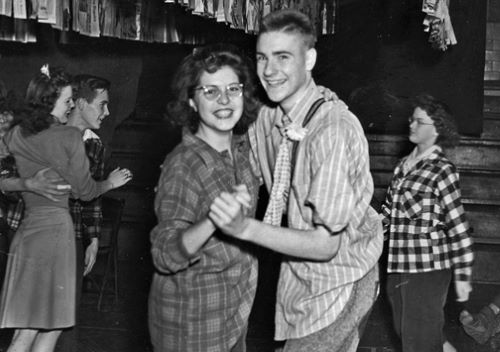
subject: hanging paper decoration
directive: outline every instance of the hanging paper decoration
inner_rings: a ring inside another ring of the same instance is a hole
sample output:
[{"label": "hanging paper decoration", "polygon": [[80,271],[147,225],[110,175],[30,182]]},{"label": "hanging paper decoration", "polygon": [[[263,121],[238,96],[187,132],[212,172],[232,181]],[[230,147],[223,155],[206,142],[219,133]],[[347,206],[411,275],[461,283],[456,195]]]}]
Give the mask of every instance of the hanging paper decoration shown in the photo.
[{"label": "hanging paper decoration", "polygon": [[252,0],[247,0],[246,5],[246,22],[245,31],[248,32],[253,33],[258,32],[258,28],[260,17],[261,12],[262,14],[262,9],[260,8],[261,4],[261,2],[260,1]]},{"label": "hanging paper decoration", "polygon": [[77,0],[77,6],[75,9],[77,16],[77,24],[76,31],[83,35],[90,36],[91,32],[90,26],[91,18],[89,2],[91,0]]},{"label": "hanging paper decoration", "polygon": [[37,10],[38,22],[52,24],[56,25],[56,7],[61,5],[61,3],[54,0],[38,0],[38,6]]},{"label": "hanging paper decoration", "polygon": [[8,16],[11,17],[12,15],[12,0],[0,0],[0,15]]},{"label": "hanging paper decoration", "polygon": [[448,46],[458,44],[453,29],[449,12],[449,0],[423,0],[422,11],[426,13],[423,24],[424,24],[424,32],[430,32],[429,41],[434,49],[443,51],[447,50]]},{"label": "hanging paper decoration", "polygon": [[[0,0],[0,14],[7,19],[0,22],[0,40],[11,40],[25,42],[36,40],[32,30],[36,21],[48,24],[60,31],[73,31],[85,36],[96,37],[104,36],[138,41],[168,43],[177,42],[188,44],[201,44],[209,40],[216,40],[231,33],[228,29],[236,29],[249,34],[258,33],[261,20],[268,13],[285,8],[294,8],[308,15],[316,26],[319,34],[334,34],[335,14],[338,0],[166,0],[162,1],[138,0]],[[11,21],[14,17],[16,25]]]},{"label": "hanging paper decoration", "polygon": [[65,31],[69,31],[71,28],[71,9],[70,0],[61,0],[62,2],[62,6],[58,6],[56,9],[56,22],[54,26],[53,24],[53,27],[59,30]]},{"label": "hanging paper decoration", "polygon": [[100,9],[100,15],[99,13],[101,35],[111,37],[115,35],[115,31],[117,18],[117,5],[115,1],[109,0],[102,0],[102,6]]},{"label": "hanging paper decoration", "polygon": [[225,20],[225,13],[224,2],[226,1],[220,0],[214,0],[214,8],[216,8],[215,15],[216,16],[214,16],[217,22],[224,22]]},{"label": "hanging paper decoration", "polygon": [[194,3],[191,8],[193,9],[193,14],[201,15],[204,14],[205,10],[205,5],[203,0],[195,0]]},{"label": "hanging paper decoration", "polygon": [[231,8],[232,17],[231,26],[233,28],[241,28],[241,29],[245,28],[244,13],[244,1],[246,0],[233,0]]},{"label": "hanging paper decoration", "polygon": [[94,37],[98,37],[100,36],[99,15],[99,0],[91,0],[90,3],[90,36]]},{"label": "hanging paper decoration", "polygon": [[14,0],[13,5],[13,17],[17,19],[27,19],[27,7],[26,0]]},{"label": "hanging paper decoration", "polygon": [[221,21],[227,23],[230,27],[234,28],[232,20],[232,16],[231,14],[233,6],[233,1],[235,0],[224,0],[224,15],[225,19]]},{"label": "hanging paper decoration", "polygon": [[265,16],[271,12],[271,0],[264,0],[262,16],[264,17]]},{"label": "hanging paper decoration", "polygon": [[36,42],[35,30],[34,21],[28,21],[5,16],[0,16],[0,40],[9,41],[19,42],[24,43],[29,43]]},{"label": "hanging paper decoration", "polygon": [[29,19],[34,19],[35,21],[38,15],[38,0],[28,0],[27,3],[27,14]]}]

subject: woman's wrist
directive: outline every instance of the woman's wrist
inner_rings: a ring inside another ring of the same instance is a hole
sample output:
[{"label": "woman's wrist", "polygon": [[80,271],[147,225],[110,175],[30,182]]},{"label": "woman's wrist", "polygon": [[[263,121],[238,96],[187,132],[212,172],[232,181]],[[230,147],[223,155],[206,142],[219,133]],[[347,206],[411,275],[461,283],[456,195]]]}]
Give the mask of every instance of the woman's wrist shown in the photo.
[{"label": "woman's wrist", "polygon": [[13,177],[11,178],[0,178],[0,191],[3,192],[9,192],[26,191],[30,191],[30,188],[26,181],[29,179],[23,178]]},{"label": "woman's wrist", "polygon": [[108,179],[106,180],[107,184],[107,190],[111,190],[115,188],[113,182],[110,180]]},{"label": "woman's wrist", "polygon": [[31,181],[30,178],[19,178],[19,181],[21,186],[24,191],[32,191],[32,188],[30,182]]}]

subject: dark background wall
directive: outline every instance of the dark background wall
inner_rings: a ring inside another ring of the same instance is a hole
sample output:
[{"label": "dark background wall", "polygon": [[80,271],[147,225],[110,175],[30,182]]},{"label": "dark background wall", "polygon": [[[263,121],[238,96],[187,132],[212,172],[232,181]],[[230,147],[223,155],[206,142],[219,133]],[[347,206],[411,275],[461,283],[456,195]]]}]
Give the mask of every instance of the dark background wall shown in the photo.
[{"label": "dark background wall", "polygon": [[[337,16],[336,35],[320,38],[318,45],[319,58],[314,74],[317,82],[337,92],[359,116],[368,132],[391,133],[406,133],[407,98],[420,92],[427,91],[444,99],[456,113],[460,130],[464,134],[479,135],[481,131],[484,60],[486,29],[486,1],[451,0],[450,12],[458,43],[444,52],[434,50],[427,41],[428,33],[424,33],[422,23],[424,15],[421,11],[422,0],[341,0]],[[101,130],[105,140],[111,139],[115,126],[134,113],[135,118],[157,118],[163,114],[165,103],[169,96],[168,88],[172,74],[182,57],[191,51],[192,46],[173,44],[150,44],[104,38],[94,39],[78,36],[67,44],[59,44],[59,33],[44,25],[38,25],[38,44],[15,44],[0,41],[0,77],[9,87],[23,92],[29,80],[42,64],[62,65],[72,72],[89,72],[108,77],[113,83],[111,109],[113,113]],[[255,37],[241,33],[232,34],[231,39],[253,56]],[[204,30],[211,30],[200,17]]]},{"label": "dark background wall", "polygon": [[428,42],[428,33],[424,33],[422,24],[425,14],[421,12],[422,0],[353,0],[343,1],[338,14],[337,34],[330,38],[323,38],[318,45],[320,59],[316,72],[317,81],[339,92],[361,119],[367,131],[381,133],[406,133],[407,98],[422,92],[428,92],[441,98],[448,103],[456,115],[460,130],[463,134],[478,135],[482,132],[483,77],[486,25],[486,1],[450,0],[450,15],[458,43],[444,52],[433,50]]},{"label": "dark background wall", "polygon": [[108,78],[112,83],[111,100],[110,109],[112,113],[104,123],[102,127],[102,135],[109,141],[116,126],[134,110],[136,101],[138,81],[142,71],[142,60],[138,50],[134,49],[134,43],[114,41],[110,44],[106,39],[97,40],[79,36],[77,43],[64,45],[58,44],[60,32],[52,30],[48,25],[39,25],[37,31],[38,42],[34,44],[23,44],[4,42],[0,42],[0,79],[3,80],[8,89],[12,89],[22,97],[29,81],[39,70],[43,64],[48,63],[52,66],[63,66],[71,73],[91,73]]}]

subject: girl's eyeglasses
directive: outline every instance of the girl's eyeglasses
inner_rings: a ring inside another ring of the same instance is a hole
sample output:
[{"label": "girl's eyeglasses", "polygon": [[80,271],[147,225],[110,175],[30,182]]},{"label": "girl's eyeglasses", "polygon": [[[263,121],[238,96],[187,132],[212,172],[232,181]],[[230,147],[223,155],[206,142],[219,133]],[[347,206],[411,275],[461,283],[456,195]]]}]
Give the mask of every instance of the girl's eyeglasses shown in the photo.
[{"label": "girl's eyeglasses", "polygon": [[[216,100],[220,98],[222,94],[222,90],[219,86],[213,85],[206,85],[204,86],[197,87],[193,90],[202,90],[203,95],[207,100],[212,101]],[[243,92],[243,83],[233,83],[224,87],[225,92],[227,97],[234,98],[242,96]]]},{"label": "girl's eyeglasses", "polygon": [[434,125],[434,123],[430,123],[422,121],[421,119],[415,118],[412,116],[411,115],[408,119],[408,121],[410,125],[414,122],[415,122],[419,125]]}]

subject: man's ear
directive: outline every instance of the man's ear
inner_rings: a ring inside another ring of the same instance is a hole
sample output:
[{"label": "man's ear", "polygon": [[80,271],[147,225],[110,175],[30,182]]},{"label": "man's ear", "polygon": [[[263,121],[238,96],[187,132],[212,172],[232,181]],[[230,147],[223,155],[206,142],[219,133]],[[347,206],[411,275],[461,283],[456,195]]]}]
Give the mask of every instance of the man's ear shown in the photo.
[{"label": "man's ear", "polygon": [[189,104],[192,109],[196,112],[198,112],[198,110],[196,104],[192,98],[189,99]]},{"label": "man's ear", "polygon": [[82,109],[84,108],[85,104],[87,104],[87,101],[83,98],[77,98],[77,100],[73,103],[75,103],[75,107],[81,110]]},{"label": "man's ear", "polygon": [[315,65],[317,57],[317,52],[315,48],[311,48],[306,51],[306,68],[308,71],[312,71]]}]

